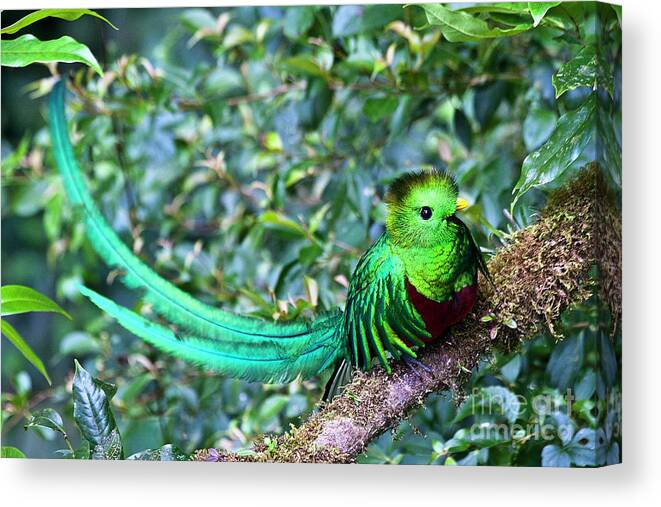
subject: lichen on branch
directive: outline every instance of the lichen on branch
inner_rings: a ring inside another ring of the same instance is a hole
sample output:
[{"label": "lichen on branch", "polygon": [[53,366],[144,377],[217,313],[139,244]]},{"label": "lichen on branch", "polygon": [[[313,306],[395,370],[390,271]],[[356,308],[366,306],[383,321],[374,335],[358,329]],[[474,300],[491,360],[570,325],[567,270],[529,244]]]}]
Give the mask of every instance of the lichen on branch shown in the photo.
[{"label": "lichen on branch", "polygon": [[[515,233],[508,245],[497,252],[487,263],[495,285],[480,279],[480,296],[473,311],[464,322],[454,327],[448,340],[422,350],[418,358],[431,368],[431,373],[416,374],[403,365],[397,365],[390,376],[378,367],[366,372],[356,372],[342,394],[323,406],[299,426],[278,437],[272,437],[270,446],[256,441],[253,454],[242,455],[211,449],[197,451],[194,459],[212,461],[308,462],[346,463],[354,461],[374,438],[396,425],[413,409],[422,405],[428,394],[445,389],[459,391],[469,372],[480,359],[495,349],[510,351],[545,328],[557,338],[561,337],[555,326],[562,312],[573,303],[583,301],[596,290],[605,298],[616,321],[621,313],[621,225],[620,212],[597,166],[592,164],[581,171],[575,179],[551,194],[537,222]],[[590,270],[596,265],[601,275],[598,289],[590,278]]]}]

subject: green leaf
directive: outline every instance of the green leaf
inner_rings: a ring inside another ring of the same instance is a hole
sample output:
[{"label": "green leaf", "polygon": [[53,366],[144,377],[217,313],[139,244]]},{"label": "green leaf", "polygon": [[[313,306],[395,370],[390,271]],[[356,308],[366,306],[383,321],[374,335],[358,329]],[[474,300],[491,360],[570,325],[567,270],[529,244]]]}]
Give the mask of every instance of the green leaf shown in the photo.
[{"label": "green leaf", "polygon": [[280,66],[285,70],[294,74],[311,75],[309,76],[321,77],[327,80],[331,78],[330,77],[327,71],[321,68],[320,64],[310,55],[301,55],[288,58],[280,62]]},{"label": "green leaf", "polygon": [[507,83],[504,81],[495,81],[495,82],[475,88],[475,92],[473,98],[474,115],[482,130],[486,128],[502,101],[507,91]]},{"label": "green leaf", "polygon": [[306,298],[309,303],[314,307],[316,307],[318,303],[319,293],[319,285],[317,281],[313,278],[306,275],[304,277],[304,286],[306,294]]},{"label": "green leaf", "polygon": [[209,97],[216,99],[225,97],[241,93],[243,85],[243,79],[240,73],[228,66],[224,66],[215,69],[209,73],[203,84],[205,94]]},{"label": "green leaf", "polygon": [[50,199],[45,207],[43,219],[44,227],[47,236],[50,241],[56,241],[60,234],[62,218],[62,211],[67,208],[64,205],[65,197],[63,192],[59,192]]},{"label": "green leaf", "polygon": [[366,116],[371,122],[375,122],[387,116],[392,115],[397,108],[399,101],[397,97],[393,96],[385,96],[383,97],[369,97],[366,101],[363,110]]},{"label": "green leaf", "polygon": [[58,313],[70,319],[72,317],[56,303],[49,298],[30,288],[25,286],[15,285],[5,285],[0,288],[1,314],[3,316],[18,314],[29,312],[53,312]]},{"label": "green leaf", "polygon": [[95,385],[103,390],[108,400],[111,400],[117,392],[117,388],[116,384],[109,383],[96,378],[94,378],[93,381]]},{"label": "green leaf", "polygon": [[491,13],[514,14],[529,14],[529,7],[527,2],[498,2],[496,3],[481,3],[469,7],[461,8],[461,11],[469,13]]},{"label": "green leaf", "polygon": [[26,398],[32,390],[32,383],[31,379],[29,375],[26,371],[22,370],[16,374],[12,380],[13,385],[16,393],[20,396]]},{"label": "green leaf", "polygon": [[[575,430],[574,424],[571,418],[565,413],[560,410],[548,415],[550,415],[550,423],[555,427],[556,433],[563,445],[568,445],[574,436]],[[538,415],[543,415],[542,410],[537,410]]]},{"label": "green leaf", "polygon": [[453,42],[479,41],[485,39],[516,35],[532,28],[533,23],[525,23],[506,29],[495,27],[490,27],[487,22],[466,12],[458,11],[453,11],[441,4],[425,4],[418,6],[424,9],[429,24],[436,26],[440,26],[441,30],[448,41]]},{"label": "green leaf", "polygon": [[41,9],[26,16],[9,26],[0,30],[0,34],[12,34],[42,19],[49,17],[55,17],[69,21],[73,21],[78,19],[84,15],[89,15],[95,17],[104,21],[114,29],[118,29],[109,20],[97,13],[88,9]]},{"label": "green leaf", "polygon": [[389,127],[389,140],[396,138],[398,136],[403,134],[408,124],[414,104],[414,98],[410,95],[404,95],[399,97],[399,103],[395,111],[390,118]]},{"label": "green leaf", "polygon": [[13,458],[28,458],[23,452],[18,449],[14,447],[6,446],[2,446],[0,449],[0,458],[4,459]]},{"label": "green leaf", "polygon": [[374,31],[381,30],[390,22],[402,15],[402,5],[365,5],[361,6],[353,5],[344,5],[339,7],[334,14],[332,26],[333,37],[346,37],[361,34],[368,34]]},{"label": "green leaf", "polygon": [[561,2],[528,2],[529,11],[533,19],[533,26],[537,27],[544,17],[548,11],[548,10],[561,4]]},{"label": "green leaf", "polygon": [[[622,150],[618,136],[615,131],[616,125],[621,129],[621,117],[611,117],[606,107],[599,105],[596,117],[597,147],[597,160],[601,167],[605,168],[608,174],[612,180],[618,187],[621,186],[622,170]],[[621,133],[619,137],[621,140]]]},{"label": "green leaf", "polygon": [[305,395],[295,393],[290,396],[288,402],[287,407],[285,412],[285,416],[289,418],[297,417],[307,410],[309,406],[309,402]]},{"label": "green leaf", "polygon": [[482,463],[485,463],[488,455],[487,453],[487,449],[483,448],[476,450],[470,451],[467,455],[460,459],[456,461],[456,465],[461,466],[476,466]]},{"label": "green leaf", "polygon": [[31,137],[29,134],[24,134],[19,144],[13,152],[7,152],[3,153],[2,160],[0,161],[2,172],[2,176],[5,177],[11,176],[14,171],[22,166],[22,161],[27,154],[30,147]]},{"label": "green leaf", "polygon": [[608,387],[612,387],[616,384],[618,368],[616,353],[607,334],[602,331],[599,336],[598,349],[600,359],[601,371],[604,376],[605,381]]},{"label": "green leaf", "polygon": [[297,6],[295,7],[290,7],[286,9],[283,31],[286,36],[292,39],[295,39],[304,35],[312,25],[314,21],[315,12],[318,10],[318,6]]},{"label": "green leaf", "polygon": [[255,34],[243,26],[238,24],[233,24],[228,29],[223,39],[223,48],[226,49],[247,44],[255,41]]},{"label": "green leaf", "polygon": [[185,26],[193,31],[197,31],[201,29],[206,29],[213,31],[217,25],[217,19],[210,13],[208,9],[202,8],[191,8],[184,11],[180,17],[182,22]]},{"label": "green leaf", "polygon": [[566,113],[560,118],[553,133],[545,144],[535,151],[527,156],[522,165],[521,176],[515,187],[516,196],[512,205],[526,192],[534,187],[543,185],[553,181],[557,178],[576,161],[593,139],[595,130],[594,125],[596,102],[596,97],[593,93],[578,109]]},{"label": "green leaf", "polygon": [[101,349],[99,342],[88,333],[79,331],[74,331],[64,336],[61,340],[58,348],[58,352],[53,360],[58,361],[67,355],[80,357],[81,356],[93,353],[98,353]]},{"label": "green leaf", "polygon": [[305,266],[309,266],[316,262],[323,253],[322,248],[316,243],[312,243],[303,246],[299,251],[298,259],[301,265]]},{"label": "green leaf", "polygon": [[263,139],[263,143],[265,148],[270,151],[279,152],[283,152],[283,143],[281,138],[277,132],[273,131],[266,133]]},{"label": "green leaf", "polygon": [[121,400],[123,404],[128,406],[134,403],[136,399],[147,385],[155,378],[152,372],[147,372],[133,378],[128,382],[123,384],[118,396]]},{"label": "green leaf", "polygon": [[554,111],[546,108],[537,106],[531,109],[525,119],[523,125],[523,137],[526,148],[529,152],[536,150],[546,142],[555,129],[557,122],[557,117]]},{"label": "green leaf", "polygon": [[96,460],[119,460],[123,458],[123,451],[122,444],[119,432],[117,428],[114,428],[108,436],[102,437],[101,442],[92,449],[91,455],[91,459]]},{"label": "green leaf", "polygon": [[606,464],[611,465],[620,463],[620,453],[619,444],[614,441],[608,450],[606,458]]},{"label": "green leaf", "polygon": [[309,220],[308,229],[311,234],[315,233],[321,224],[324,218],[331,207],[332,203],[328,202],[316,210]]},{"label": "green leaf", "polygon": [[595,400],[591,399],[587,399],[579,400],[576,395],[576,400],[572,405],[572,414],[574,421],[578,424],[583,420],[589,427],[596,427],[598,423],[600,411],[600,408]]},{"label": "green leaf", "polygon": [[556,346],[549,360],[546,370],[550,378],[551,385],[562,391],[566,390],[572,383],[579,372],[584,360],[584,346],[583,335],[567,337]]},{"label": "green leaf", "polygon": [[49,385],[53,385],[43,363],[41,360],[17,331],[4,318],[0,323],[2,334],[8,338],[21,353],[44,377],[47,381]]},{"label": "green leaf", "polygon": [[618,20],[618,23],[621,28],[622,25],[622,6],[620,5],[614,4],[610,4],[610,6],[614,11]]},{"label": "green leaf", "polygon": [[103,73],[96,59],[87,46],[68,36],[64,36],[55,40],[41,41],[32,35],[26,34],[16,39],[10,40],[0,40],[1,65],[12,67],[23,67],[33,63],[45,63],[58,62],[71,63],[75,62],[82,63],[92,68],[102,77]]},{"label": "green leaf", "polygon": [[553,85],[556,91],[556,98],[558,98],[566,92],[584,86],[593,89],[600,87],[604,88],[612,97],[614,92],[614,79],[612,73],[612,69],[600,54],[596,45],[591,44],[581,49],[577,55],[569,61],[562,65],[558,71],[553,75],[552,80]]},{"label": "green leaf", "polygon": [[458,411],[453,422],[457,423],[470,416],[493,415],[501,415],[510,423],[515,422],[520,412],[520,404],[517,396],[508,389],[501,386],[489,386],[475,391],[466,399]]},{"label": "green leaf", "polygon": [[269,210],[264,212],[260,217],[259,220],[266,228],[282,233],[282,234],[294,237],[302,238],[308,236],[305,230],[300,224],[278,212]]},{"label": "green leaf", "polygon": [[90,443],[93,459],[120,459],[122,454],[121,442],[113,414],[110,409],[109,399],[106,393],[105,384],[95,380],[80,364],[76,359],[75,364],[75,372],[72,389],[73,393],[73,411],[74,419],[84,438]]},{"label": "green leaf", "polygon": [[88,441],[83,440],[78,448],[74,450],[74,452],[70,455],[74,459],[78,459],[85,460],[90,459],[91,455],[90,445]]},{"label": "green leaf", "polygon": [[543,449],[541,455],[542,459],[542,466],[547,467],[569,467],[571,463],[571,459],[568,453],[560,446],[554,444],[550,445],[546,445]]},{"label": "green leaf", "polygon": [[504,378],[511,384],[515,383],[515,382],[518,377],[521,370],[522,362],[521,356],[517,353],[510,361],[501,368],[501,373]]},{"label": "green leaf", "polygon": [[437,452],[442,455],[445,455],[449,453],[456,453],[464,451],[470,447],[470,438],[469,431],[465,428],[460,428],[453,436],[453,437],[446,441],[442,446]]},{"label": "green leaf", "polygon": [[316,78],[309,79],[306,87],[305,98],[297,103],[297,110],[299,114],[299,122],[302,127],[306,129],[316,129],[328,111],[332,103],[333,93],[325,79]]},{"label": "green leaf", "polygon": [[462,109],[456,109],[452,118],[454,132],[457,137],[467,149],[471,150],[473,133],[472,131],[472,127],[468,118]]},{"label": "green leaf", "polygon": [[26,429],[33,427],[44,427],[58,432],[66,436],[66,432],[64,428],[64,424],[62,418],[58,412],[50,408],[46,408],[35,413],[24,427]]},{"label": "green leaf", "polygon": [[134,454],[128,457],[127,460],[150,461],[186,461],[190,460],[190,457],[176,447],[171,444],[167,444],[157,449],[147,449]]},{"label": "green leaf", "polygon": [[289,400],[288,396],[282,395],[273,395],[266,399],[260,407],[258,416],[261,421],[267,421],[281,412],[287,405]]},{"label": "green leaf", "polygon": [[574,391],[574,395],[577,400],[586,400],[591,399],[595,391],[596,387],[597,379],[597,375],[595,371],[591,369],[586,370],[580,380],[575,384]]},{"label": "green leaf", "polygon": [[604,464],[606,460],[606,437],[604,431],[600,429],[582,428],[576,432],[571,442],[564,448],[574,464],[581,467],[588,466],[596,466]]}]

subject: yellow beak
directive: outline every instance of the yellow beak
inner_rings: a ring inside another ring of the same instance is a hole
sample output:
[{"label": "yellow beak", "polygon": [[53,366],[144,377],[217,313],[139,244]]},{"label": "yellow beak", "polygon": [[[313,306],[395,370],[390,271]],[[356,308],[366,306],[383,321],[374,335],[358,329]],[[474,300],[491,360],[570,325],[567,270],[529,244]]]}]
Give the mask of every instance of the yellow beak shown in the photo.
[{"label": "yellow beak", "polygon": [[470,206],[468,202],[464,199],[460,197],[458,197],[456,203],[456,211],[461,211],[469,207]]}]

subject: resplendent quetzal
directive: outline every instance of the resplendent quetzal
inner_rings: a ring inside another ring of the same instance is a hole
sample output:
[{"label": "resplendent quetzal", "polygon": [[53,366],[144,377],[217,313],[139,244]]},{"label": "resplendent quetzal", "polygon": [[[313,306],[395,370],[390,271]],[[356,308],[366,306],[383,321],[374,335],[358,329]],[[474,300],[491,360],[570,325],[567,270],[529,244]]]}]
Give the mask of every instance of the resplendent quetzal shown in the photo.
[{"label": "resplendent quetzal", "polygon": [[274,322],[233,314],[203,303],[161,277],[147,266],[122,242],[104,219],[85,186],[68,134],[64,109],[65,81],[59,80],[50,96],[49,117],[54,154],[69,198],[73,206],[80,209],[91,244],[107,264],[122,271],[122,279],[128,287],[141,290],[144,298],[160,316],[176,326],[177,331],[151,321],[81,285],[80,291],[128,330],[167,353],[226,375],[261,382],[288,382],[300,375],[304,378],[317,375],[332,367],[351,364],[356,368],[367,369],[376,357],[387,372],[391,372],[389,361],[416,357],[415,346],[423,346],[441,338],[449,327],[465,318],[476,301],[478,269],[487,272],[481,255],[467,227],[455,214],[468,205],[459,197],[456,184],[447,173],[433,170],[407,174],[394,181],[386,193],[387,211],[386,230],[359,260],[351,279],[345,308],[321,315],[312,321]]}]

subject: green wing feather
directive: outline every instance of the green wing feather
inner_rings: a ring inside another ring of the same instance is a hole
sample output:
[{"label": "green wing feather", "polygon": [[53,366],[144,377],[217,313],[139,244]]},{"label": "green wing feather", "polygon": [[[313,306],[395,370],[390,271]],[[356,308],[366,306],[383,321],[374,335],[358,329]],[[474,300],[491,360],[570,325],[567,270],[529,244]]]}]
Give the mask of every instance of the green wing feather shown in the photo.
[{"label": "green wing feather", "polygon": [[357,265],[351,280],[346,306],[344,322],[345,334],[351,337],[351,349],[354,366],[364,369],[369,368],[372,357],[377,357],[387,372],[391,371],[386,352],[388,352],[397,360],[403,353],[416,358],[415,353],[405,342],[423,346],[420,337],[431,338],[422,319],[409,301],[405,285],[405,273],[403,264],[390,250],[385,232],[381,237],[363,256]]},{"label": "green wing feather", "polygon": [[[86,187],[69,138],[64,108],[65,98],[65,84],[61,79],[55,86],[49,100],[49,122],[55,158],[71,203],[82,211],[86,227],[86,232],[91,244],[107,265],[122,270],[122,280],[128,287],[142,290],[144,299],[163,317],[197,337],[180,340],[176,347],[163,329],[145,325],[144,319],[101,298],[88,290],[84,291],[94,302],[113,316],[123,325],[148,341],[178,356],[203,364],[212,357],[212,352],[218,348],[220,353],[231,347],[245,352],[245,356],[238,355],[236,368],[228,366],[229,357],[212,361],[209,365],[220,371],[255,380],[270,378],[290,379],[291,368],[280,366],[285,357],[291,360],[299,354],[307,354],[306,370],[300,370],[304,376],[318,373],[337,359],[346,355],[346,345],[339,332],[330,336],[328,329],[329,322],[339,325],[341,319],[336,315],[321,322],[296,322],[284,323],[268,322],[226,312],[199,301],[161,277],[142,262],[118,237],[100,213]],[[311,358],[319,359],[322,355],[310,353],[310,341],[321,340],[326,345],[331,344],[336,349],[335,356],[316,364]],[[242,371],[251,367],[246,359],[250,357],[250,350],[259,351],[259,358],[254,362],[267,362],[268,366],[257,368],[253,374]],[[198,352],[185,352],[183,344],[194,344],[197,348],[201,343],[210,348],[206,355]],[[149,329],[158,330],[151,335]]]}]

